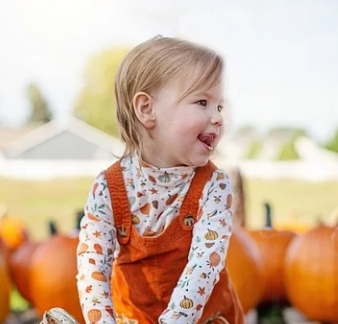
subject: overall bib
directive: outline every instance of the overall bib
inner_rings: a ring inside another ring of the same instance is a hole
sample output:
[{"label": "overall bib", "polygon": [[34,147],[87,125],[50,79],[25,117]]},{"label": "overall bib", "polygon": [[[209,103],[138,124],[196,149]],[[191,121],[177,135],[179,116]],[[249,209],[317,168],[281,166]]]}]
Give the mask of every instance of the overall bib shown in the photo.
[{"label": "overall bib", "polygon": [[[117,162],[106,171],[106,177],[111,199],[115,225],[120,249],[119,255],[113,264],[112,282],[112,292],[114,307],[116,311],[118,323],[157,324],[159,317],[168,306],[170,298],[187,263],[192,239],[192,232],[199,206],[199,200],[206,182],[211,178],[216,168],[210,161],[207,165],[196,169],[195,175],[183,202],[179,214],[168,226],[164,231],[157,236],[141,236],[132,224],[132,216],[130,211],[126,189],[120,164]],[[234,289],[226,267],[220,274],[220,280],[215,286],[205,307],[201,319],[195,324],[217,323],[244,324],[244,315],[237,295]],[[182,312],[177,316],[188,316]]]}]

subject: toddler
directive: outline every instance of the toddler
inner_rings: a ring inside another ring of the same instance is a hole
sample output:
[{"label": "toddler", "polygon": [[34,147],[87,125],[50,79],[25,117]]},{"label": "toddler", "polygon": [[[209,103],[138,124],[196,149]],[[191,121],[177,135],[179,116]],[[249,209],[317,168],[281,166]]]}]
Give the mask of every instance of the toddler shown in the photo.
[{"label": "toddler", "polygon": [[224,323],[243,324],[244,320],[242,309],[225,266],[225,261],[232,228],[232,189],[229,177],[209,160],[223,133],[223,63],[221,57],[211,49],[181,39],[156,37],[137,46],[125,57],[118,70],[115,80],[115,93],[117,104],[117,117],[126,149],[123,158],[98,175],[89,193],[81,225],[80,240],[77,252],[78,264],[77,282],[81,305],[86,323],[113,324],[117,323],[162,324]]}]

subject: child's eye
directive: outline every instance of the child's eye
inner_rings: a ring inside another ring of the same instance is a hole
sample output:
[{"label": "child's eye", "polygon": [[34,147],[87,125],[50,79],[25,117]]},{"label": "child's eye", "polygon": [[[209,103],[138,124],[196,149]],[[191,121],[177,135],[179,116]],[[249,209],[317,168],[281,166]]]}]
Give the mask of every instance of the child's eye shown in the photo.
[{"label": "child's eye", "polygon": [[217,108],[218,112],[222,112],[223,108],[223,106],[218,106]]},{"label": "child's eye", "polygon": [[197,101],[197,103],[203,106],[206,106],[207,105],[207,101],[205,100],[201,100]]}]

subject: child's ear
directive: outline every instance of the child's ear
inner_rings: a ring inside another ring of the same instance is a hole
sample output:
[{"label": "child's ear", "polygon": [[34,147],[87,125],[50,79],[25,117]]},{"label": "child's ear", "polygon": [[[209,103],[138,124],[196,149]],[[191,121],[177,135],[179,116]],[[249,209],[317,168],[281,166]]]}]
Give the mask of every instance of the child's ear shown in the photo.
[{"label": "child's ear", "polygon": [[153,99],[151,96],[144,92],[139,92],[134,95],[133,101],[133,105],[135,113],[140,122],[148,129],[153,128],[155,125],[155,115],[153,107]]}]

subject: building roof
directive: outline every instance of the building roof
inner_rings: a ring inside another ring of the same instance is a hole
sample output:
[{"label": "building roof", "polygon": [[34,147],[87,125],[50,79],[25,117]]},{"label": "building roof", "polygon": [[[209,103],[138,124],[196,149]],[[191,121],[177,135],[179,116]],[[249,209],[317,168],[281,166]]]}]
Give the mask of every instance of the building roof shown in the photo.
[{"label": "building roof", "polygon": [[31,126],[17,127],[19,128],[4,127],[0,127],[0,151],[5,149],[10,146],[13,142],[37,128],[40,125],[29,125]]},{"label": "building roof", "polygon": [[119,156],[123,154],[124,146],[120,140],[80,120],[70,116],[67,120],[53,120],[27,133],[24,133],[21,137],[7,145],[5,149],[5,154],[11,156],[19,155],[48,140],[65,131],[70,132],[96,145],[103,150],[111,152]]}]

